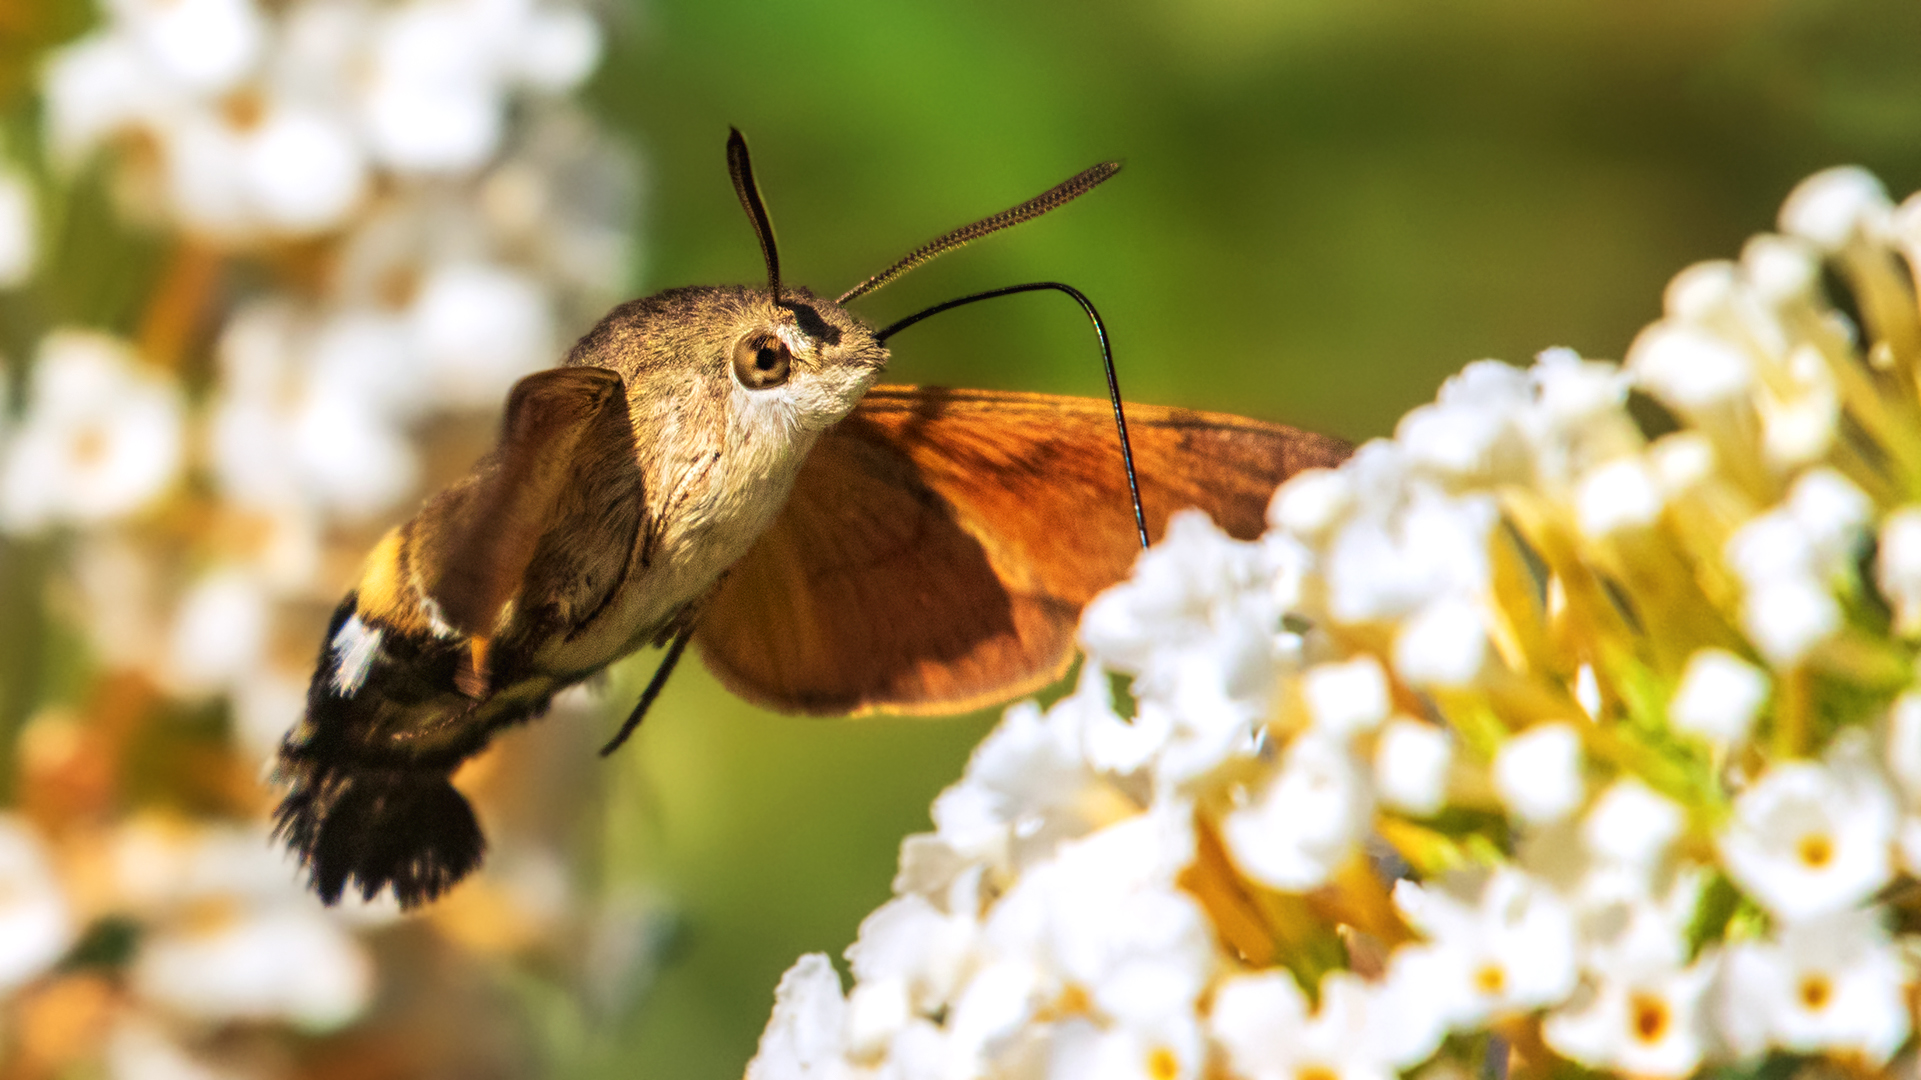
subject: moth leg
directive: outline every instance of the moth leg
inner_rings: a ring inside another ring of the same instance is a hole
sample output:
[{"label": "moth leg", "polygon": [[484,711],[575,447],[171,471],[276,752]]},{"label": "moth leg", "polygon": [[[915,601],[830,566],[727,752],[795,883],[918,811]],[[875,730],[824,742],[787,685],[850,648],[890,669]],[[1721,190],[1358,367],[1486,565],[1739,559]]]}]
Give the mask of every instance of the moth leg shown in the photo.
[{"label": "moth leg", "polygon": [[600,756],[609,756],[621,746],[638,727],[667,682],[693,635],[691,622],[676,633],[665,655],[638,702],[617,733],[600,751]]}]

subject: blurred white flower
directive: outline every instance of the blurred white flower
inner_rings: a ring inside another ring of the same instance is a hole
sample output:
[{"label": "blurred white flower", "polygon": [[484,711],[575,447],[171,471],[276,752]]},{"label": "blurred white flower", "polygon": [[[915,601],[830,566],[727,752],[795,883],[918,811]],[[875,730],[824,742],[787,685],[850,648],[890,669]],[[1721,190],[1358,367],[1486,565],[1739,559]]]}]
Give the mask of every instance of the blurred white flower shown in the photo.
[{"label": "blurred white flower", "polygon": [[1371,730],[1388,716],[1391,706],[1386,676],[1378,660],[1365,654],[1343,663],[1326,663],[1311,668],[1302,675],[1302,692],[1317,730],[1332,737],[1345,737]]},{"label": "blurred white flower", "polygon": [[314,323],[287,305],[268,302],[245,309],[230,322],[219,348],[224,378],[210,415],[211,466],[229,500],[268,510],[293,499],[352,518],[363,518],[390,508],[413,491],[419,471],[418,459],[401,425],[408,410],[416,406],[406,334],[394,321],[345,313]]},{"label": "blurred white flower", "polygon": [[0,479],[0,525],[15,533],[33,532],[58,524],[95,525],[132,513],[157,497],[171,484],[181,467],[183,418],[180,393],[170,378],[143,367],[129,346],[107,335],[79,330],[57,330],[43,339],[31,377],[26,413],[12,437]]},{"label": "blurred white flower", "polygon": [[1455,687],[1470,684],[1481,674],[1486,661],[1488,640],[1486,616],[1477,602],[1460,596],[1445,596],[1425,606],[1404,622],[1394,641],[1393,657],[1396,673],[1410,685],[1421,689]]},{"label": "blurred white flower", "polygon": [[825,1080],[847,1076],[842,1044],[846,1007],[838,974],[825,954],[809,954],[800,958],[781,980],[776,992],[774,1009],[755,1056],[746,1069],[747,1080]]},{"label": "blurred white flower", "polygon": [[1617,532],[1648,528],[1657,523],[1665,505],[1664,492],[1647,463],[1638,458],[1625,457],[1603,465],[1587,473],[1580,483],[1577,498],[1579,520],[1582,530],[1590,537],[1601,538]]},{"label": "blurred white flower", "polygon": [[1218,988],[1210,1018],[1210,1033],[1226,1050],[1232,1074],[1250,1080],[1289,1080],[1309,1076],[1338,1080],[1389,1080],[1398,1074],[1395,1064],[1383,1054],[1380,1028],[1387,1018],[1379,1015],[1369,985],[1347,972],[1333,972],[1321,982],[1319,1007],[1310,1017],[1307,1000],[1288,973],[1270,972],[1229,978]]},{"label": "blurred white flower", "polygon": [[1773,1047],[1802,1054],[1831,1050],[1856,1052],[1873,1065],[1882,1064],[1909,1037],[1910,1019],[1904,984],[1909,974],[1874,911],[1848,911],[1782,927],[1773,939],[1731,946],[1723,960],[1718,1027],[1732,1051],[1743,1057],[1758,1057]]},{"label": "blurred white flower", "polygon": [[11,992],[44,972],[66,952],[76,937],[75,920],[64,892],[54,872],[45,843],[33,825],[12,814],[0,815],[0,993]]},{"label": "blurred white flower", "polygon": [[1428,816],[1440,810],[1445,801],[1448,770],[1452,762],[1453,750],[1448,733],[1436,725],[1397,716],[1384,725],[1377,742],[1374,759],[1374,781],[1381,801],[1394,808],[1418,816]]},{"label": "blurred white flower", "polygon": [[1766,673],[1733,654],[1718,648],[1703,648],[1691,655],[1669,706],[1669,715],[1676,727],[1722,745],[1735,746],[1744,742],[1770,690]]},{"label": "blurred white flower", "polygon": [[1565,818],[1580,806],[1586,794],[1580,736],[1572,725],[1557,722],[1537,725],[1504,741],[1493,762],[1495,786],[1504,804],[1520,821],[1541,826]]},{"label": "blurred white flower", "polygon": [[372,965],[350,932],[301,897],[284,906],[246,911],[215,909],[174,926],[162,927],[143,940],[132,973],[133,987],[146,998],[188,1016],[211,1021],[280,1020],[308,1030],[323,1031],[339,1027],[357,1016],[372,996]]},{"label": "blurred white flower", "polygon": [[1875,574],[1876,583],[1893,608],[1896,634],[1908,637],[1921,633],[1921,507],[1909,506],[1890,513],[1883,522],[1877,544]]},{"label": "blurred white flower", "polygon": [[1408,966],[1404,977],[1419,977],[1446,1010],[1447,1021],[1457,1029],[1478,1027],[1492,1017],[1560,1003],[1574,988],[1577,974],[1574,921],[1566,903],[1551,889],[1521,871],[1504,867],[1480,879],[1463,879],[1444,886],[1421,886],[1405,879],[1394,886],[1394,903],[1408,922],[1428,938],[1427,943],[1402,947],[1395,961]]},{"label": "blurred white flower", "polygon": [[115,1024],[106,1041],[105,1060],[107,1074],[115,1080],[243,1080],[244,1075],[202,1060],[181,1046],[162,1024],[150,1017],[125,1017]]},{"label": "blurred white flower", "polygon": [[434,268],[425,279],[408,314],[411,331],[431,382],[434,400],[450,407],[490,407],[499,402],[518,378],[554,361],[552,315],[545,290],[531,276],[504,266],[474,263],[453,263]]},{"label": "blurred white flower", "polygon": [[1542,1025],[1542,1037],[1554,1051],[1580,1064],[1638,1077],[1678,1079],[1692,1074],[1714,1046],[1707,1016],[1707,994],[1716,973],[1716,957],[1710,953],[1688,967],[1652,967],[1641,970],[1613,970],[1597,973],[1568,1006],[1549,1015]]},{"label": "blurred white flower", "polygon": [[[156,151],[163,213],[188,230],[221,243],[242,244],[264,235],[312,235],[347,225],[383,168],[405,176],[471,174],[496,157],[507,135],[510,98],[522,90],[551,95],[575,88],[599,60],[600,32],[591,15],[575,6],[537,6],[527,0],[413,0],[375,8],[342,0],[304,0],[268,11],[247,0],[116,0],[103,27],[55,55],[45,74],[50,139],[57,158],[71,165],[119,135],[138,134]],[[122,165],[137,172],[145,166],[134,157]]]},{"label": "blurred white flower", "polygon": [[38,258],[40,241],[35,191],[30,179],[16,168],[0,168],[0,289],[12,288],[21,284],[32,274]]},{"label": "blurred white flower", "polygon": [[1623,779],[1612,784],[1597,797],[1581,824],[1581,835],[1587,849],[1601,860],[1645,871],[1654,869],[1683,831],[1686,822],[1683,808],[1634,779]]},{"label": "blurred white flower", "polygon": [[167,662],[158,669],[174,691],[189,695],[224,690],[249,676],[257,668],[262,656],[271,616],[270,596],[254,576],[233,569],[220,569],[191,584],[181,599],[174,617]]},{"label": "blurred white flower", "polygon": [[117,23],[159,69],[182,85],[202,93],[217,94],[233,87],[250,72],[260,57],[266,35],[265,21],[251,0],[115,0],[108,6]]},{"label": "blurred white flower", "polygon": [[1783,233],[1802,238],[1827,251],[1839,250],[1853,240],[1870,237],[1885,238],[1890,232],[1893,207],[1883,185],[1876,177],[1859,167],[1849,166],[1827,169],[1801,182],[1785,201],[1778,218]]},{"label": "blurred white flower", "polygon": [[1251,878],[1276,889],[1301,892],[1323,885],[1339,866],[1354,855],[1372,819],[1373,797],[1368,777],[1350,749],[1337,740],[1320,734],[1307,734],[1289,744],[1281,771],[1244,806],[1228,812],[1222,823],[1223,836],[1236,862]]},{"label": "blurred white flower", "polygon": [[1719,851],[1734,882],[1778,919],[1793,922],[1846,910],[1864,901],[1889,880],[1894,872],[1890,855],[1895,828],[1895,802],[1871,762],[1865,761],[1858,745],[1848,739],[1821,763],[1793,761],[1776,764],[1734,801],[1734,818],[1718,838]]},{"label": "blurred white flower", "polygon": [[373,997],[373,966],[342,918],[355,914],[355,907],[330,912],[302,887],[294,866],[261,826],[216,825],[144,814],[119,827],[109,849],[108,867],[114,907],[145,926],[131,969],[131,985],[141,997],[180,1014],[208,1021],[274,1020],[317,1032],[337,1028],[357,1016]]}]

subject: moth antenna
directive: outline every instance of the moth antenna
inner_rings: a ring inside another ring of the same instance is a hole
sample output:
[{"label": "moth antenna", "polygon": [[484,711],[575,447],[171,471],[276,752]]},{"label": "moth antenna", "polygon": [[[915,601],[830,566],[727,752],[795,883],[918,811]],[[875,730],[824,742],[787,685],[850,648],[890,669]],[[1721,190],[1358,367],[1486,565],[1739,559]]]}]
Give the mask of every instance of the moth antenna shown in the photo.
[{"label": "moth antenna", "polygon": [[637,704],[616,734],[599,752],[600,756],[609,756],[621,746],[639,726],[652,705],[663,689],[693,635],[693,625],[688,625],[675,636]]},{"label": "moth antenna", "polygon": [[773,302],[778,305],[782,299],[778,251],[772,225],[753,174],[749,151],[744,138],[737,128],[730,127],[730,134],[727,144],[727,157],[730,177],[739,199],[755,230],[767,270],[769,287]]},{"label": "moth antenna", "polygon": [[1086,296],[1073,287],[1057,282],[1037,282],[999,288],[940,303],[894,322],[878,332],[877,339],[883,342],[898,332],[939,313],[980,301],[1022,293],[1047,290],[1062,292],[1074,299],[1090,319],[1100,344],[1106,380],[1120,442],[1121,454],[1139,538],[1144,550],[1149,544],[1140,490],[1108,335],[1096,308]]},{"label": "moth antenna", "polygon": [[916,249],[886,269],[858,284],[837,298],[836,303],[841,305],[880,288],[908,272],[948,251],[990,234],[1040,216],[1073,200],[1116,174],[1122,168],[1122,162],[1110,161],[1093,166],[1043,193],[1014,207],[949,232]]}]

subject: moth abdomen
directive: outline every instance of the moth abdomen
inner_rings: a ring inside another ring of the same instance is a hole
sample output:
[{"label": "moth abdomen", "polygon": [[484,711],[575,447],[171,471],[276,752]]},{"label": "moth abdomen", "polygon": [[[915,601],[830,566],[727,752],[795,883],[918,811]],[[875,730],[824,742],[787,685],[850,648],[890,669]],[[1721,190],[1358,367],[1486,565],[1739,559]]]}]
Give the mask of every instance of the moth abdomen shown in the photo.
[{"label": "moth abdomen", "polygon": [[351,882],[367,901],[388,887],[404,909],[431,901],[478,866],[487,846],[471,807],[443,772],[379,769],[337,770],[312,761],[287,763],[283,755],[283,773],[290,773],[291,789],[276,811],[276,833],[297,853],[314,889],[328,905],[337,901]]},{"label": "moth abdomen", "polygon": [[[395,625],[364,609],[359,592],[349,592],[330,621],[310,687],[306,713],[279,748],[275,779],[287,792],[276,811],[276,832],[298,855],[316,891],[331,904],[351,885],[369,899],[388,886],[404,908],[430,901],[476,868],[486,847],[471,807],[448,779],[459,764],[484,748],[495,731],[543,712],[551,696],[522,686],[476,701],[455,688],[456,672],[466,656],[464,639]],[[503,676],[523,666],[521,649],[507,648]]]}]

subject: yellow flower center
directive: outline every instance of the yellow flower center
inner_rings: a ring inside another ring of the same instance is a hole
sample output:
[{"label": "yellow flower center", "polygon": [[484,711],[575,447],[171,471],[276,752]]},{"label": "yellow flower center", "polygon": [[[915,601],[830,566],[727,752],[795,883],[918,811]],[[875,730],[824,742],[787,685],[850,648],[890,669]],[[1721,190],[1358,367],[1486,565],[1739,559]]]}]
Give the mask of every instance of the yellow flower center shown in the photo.
[{"label": "yellow flower center", "polygon": [[1148,1054],[1147,1073],[1151,1080],[1175,1080],[1180,1074],[1180,1065],[1178,1057],[1167,1047],[1157,1046]]},{"label": "yellow flower center", "polygon": [[90,424],[81,428],[74,434],[71,445],[71,450],[75,463],[84,467],[96,466],[101,463],[106,456],[108,444],[108,435],[101,426]]},{"label": "yellow flower center", "polygon": [[1825,975],[1817,974],[1804,977],[1800,983],[1798,990],[1800,1000],[1804,1007],[1810,1011],[1820,1011],[1833,999],[1833,987]]},{"label": "yellow flower center", "polygon": [[1670,1027],[1672,1018],[1666,1001],[1658,996],[1647,994],[1633,994],[1629,1003],[1631,1026],[1634,1037],[1642,1043],[1654,1043],[1659,1041]]},{"label": "yellow flower center", "polygon": [[1826,833],[1810,833],[1801,838],[1796,849],[1797,856],[1806,868],[1817,870],[1823,869],[1833,860],[1834,854],[1833,842]]},{"label": "yellow flower center", "polygon": [[1474,973],[1473,984],[1476,990],[1486,996],[1497,996],[1505,991],[1505,969],[1497,963],[1486,963]]}]

